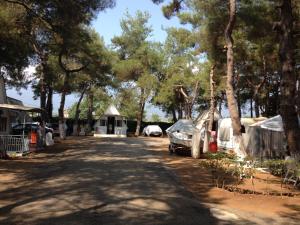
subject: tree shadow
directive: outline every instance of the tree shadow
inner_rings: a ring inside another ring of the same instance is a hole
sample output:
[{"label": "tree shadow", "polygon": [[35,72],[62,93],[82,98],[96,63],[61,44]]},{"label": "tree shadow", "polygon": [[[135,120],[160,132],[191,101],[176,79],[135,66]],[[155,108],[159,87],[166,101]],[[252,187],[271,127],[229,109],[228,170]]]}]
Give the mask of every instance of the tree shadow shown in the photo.
[{"label": "tree shadow", "polygon": [[[69,140],[54,147],[33,155],[31,159],[26,159],[19,161],[0,161],[0,176],[6,173],[10,173],[16,175],[8,182],[3,182],[0,188],[0,224],[9,224],[90,224],[182,224],[248,224],[248,220],[233,217],[229,214],[216,213],[208,206],[196,200],[193,194],[185,189],[171,171],[166,169],[161,162],[161,156],[153,152],[144,140],[136,139],[95,139],[88,136]],[[208,191],[211,187],[203,187]]]}]

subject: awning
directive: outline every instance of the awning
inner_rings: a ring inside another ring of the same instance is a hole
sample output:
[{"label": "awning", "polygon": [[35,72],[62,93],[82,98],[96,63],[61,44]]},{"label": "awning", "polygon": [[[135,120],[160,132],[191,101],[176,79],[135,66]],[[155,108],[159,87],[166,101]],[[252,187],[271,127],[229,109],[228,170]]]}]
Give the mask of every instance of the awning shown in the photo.
[{"label": "awning", "polygon": [[5,109],[16,110],[20,111],[35,112],[40,112],[44,110],[41,109],[36,107],[24,106],[20,105],[8,104],[0,104],[0,109]]}]

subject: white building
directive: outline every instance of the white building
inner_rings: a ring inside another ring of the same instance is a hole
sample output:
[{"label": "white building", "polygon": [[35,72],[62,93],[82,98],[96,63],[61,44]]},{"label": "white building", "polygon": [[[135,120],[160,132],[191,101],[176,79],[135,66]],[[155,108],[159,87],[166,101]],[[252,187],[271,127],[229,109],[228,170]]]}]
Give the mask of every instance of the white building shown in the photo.
[{"label": "white building", "polygon": [[94,126],[95,130],[94,136],[97,137],[126,137],[127,135],[127,122],[126,117],[122,116],[119,112],[114,105],[110,105],[106,110],[99,120],[98,120]]}]

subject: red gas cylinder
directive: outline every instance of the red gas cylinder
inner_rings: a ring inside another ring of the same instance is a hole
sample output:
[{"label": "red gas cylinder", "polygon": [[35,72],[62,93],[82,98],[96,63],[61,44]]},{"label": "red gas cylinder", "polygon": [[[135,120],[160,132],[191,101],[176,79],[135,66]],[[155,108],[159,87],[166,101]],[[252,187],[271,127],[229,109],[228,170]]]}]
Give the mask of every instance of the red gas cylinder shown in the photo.
[{"label": "red gas cylinder", "polygon": [[209,148],[210,152],[215,153],[216,153],[218,149],[217,144],[217,142],[210,142],[209,144]]},{"label": "red gas cylinder", "polygon": [[32,144],[36,144],[37,142],[37,133],[35,132],[31,132],[30,135],[30,143]]}]

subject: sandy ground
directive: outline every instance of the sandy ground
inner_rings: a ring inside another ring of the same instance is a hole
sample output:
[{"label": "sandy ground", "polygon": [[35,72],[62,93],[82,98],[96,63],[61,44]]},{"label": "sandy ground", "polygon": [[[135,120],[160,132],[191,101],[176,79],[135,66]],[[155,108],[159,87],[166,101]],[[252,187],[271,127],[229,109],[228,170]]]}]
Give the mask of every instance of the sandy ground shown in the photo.
[{"label": "sandy ground", "polygon": [[214,187],[209,183],[211,178],[206,173],[202,173],[197,161],[187,157],[173,155],[169,157],[167,149],[168,140],[164,138],[97,139],[90,137],[79,137],[69,139],[51,148],[19,160],[6,160],[0,161],[0,224],[92,224],[179,224],[298,224],[300,205],[299,198],[241,195],[230,193]]}]

